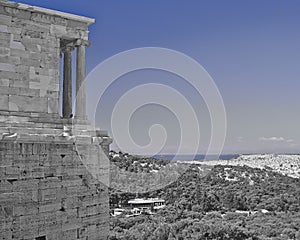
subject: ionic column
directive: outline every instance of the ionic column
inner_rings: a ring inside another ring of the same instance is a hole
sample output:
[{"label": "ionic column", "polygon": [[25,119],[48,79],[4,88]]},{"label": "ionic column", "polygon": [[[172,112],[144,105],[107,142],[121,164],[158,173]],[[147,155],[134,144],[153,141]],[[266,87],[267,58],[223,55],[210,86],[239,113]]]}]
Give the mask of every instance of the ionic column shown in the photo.
[{"label": "ionic column", "polygon": [[63,46],[65,47],[61,50],[64,54],[64,58],[63,75],[63,99],[62,110],[63,118],[71,118],[72,116],[72,52],[75,48],[72,46]]},{"label": "ionic column", "polygon": [[90,45],[91,44],[87,41],[81,40],[77,40],[76,45],[77,49],[76,64],[76,107],[75,117],[80,120],[85,120],[87,119],[86,112],[86,89],[85,85],[86,71],[86,64],[85,47]]}]

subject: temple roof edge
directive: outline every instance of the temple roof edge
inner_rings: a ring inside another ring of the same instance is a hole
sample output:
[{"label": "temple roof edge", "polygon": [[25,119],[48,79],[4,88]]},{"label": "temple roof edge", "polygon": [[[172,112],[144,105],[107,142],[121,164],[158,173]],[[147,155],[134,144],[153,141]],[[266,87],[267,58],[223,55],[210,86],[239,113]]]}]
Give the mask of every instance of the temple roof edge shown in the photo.
[{"label": "temple roof edge", "polygon": [[84,23],[88,26],[94,23],[95,21],[95,19],[83,16],[73,14],[59,11],[45,8],[34,6],[29,5],[15,2],[11,1],[4,0],[0,0],[0,5],[2,5],[6,7],[10,7],[22,10],[29,11],[34,13],[38,13],[55,16],[61,17],[67,19]]}]

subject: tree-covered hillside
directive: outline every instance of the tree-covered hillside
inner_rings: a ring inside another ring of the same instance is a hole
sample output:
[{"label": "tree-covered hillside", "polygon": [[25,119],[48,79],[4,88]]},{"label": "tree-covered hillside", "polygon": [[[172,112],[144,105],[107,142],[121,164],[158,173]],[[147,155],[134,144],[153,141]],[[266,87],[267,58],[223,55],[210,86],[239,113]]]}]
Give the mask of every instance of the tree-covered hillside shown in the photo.
[{"label": "tree-covered hillside", "polygon": [[[110,239],[154,239],[168,240],[183,239],[237,239],[300,239],[300,179],[293,178],[265,169],[259,169],[242,166],[216,166],[190,165],[188,169],[174,182],[162,189],[141,195],[138,197],[159,197],[166,200],[167,207],[154,216],[141,216],[133,218],[112,218]],[[111,202],[133,198],[134,194],[119,193],[111,189]],[[143,167],[138,169],[146,168],[146,164],[142,164]]]}]

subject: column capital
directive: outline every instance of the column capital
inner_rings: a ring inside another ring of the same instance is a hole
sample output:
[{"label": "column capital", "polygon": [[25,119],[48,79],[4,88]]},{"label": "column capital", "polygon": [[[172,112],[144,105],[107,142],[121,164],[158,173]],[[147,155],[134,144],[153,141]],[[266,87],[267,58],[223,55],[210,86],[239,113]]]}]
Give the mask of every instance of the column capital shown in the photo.
[{"label": "column capital", "polygon": [[72,52],[75,48],[75,41],[73,40],[61,40],[60,45],[61,52],[65,53],[66,52]]},{"label": "column capital", "polygon": [[90,47],[91,46],[91,42],[87,40],[79,39],[78,38],[75,42],[75,45],[76,47],[81,46]]},{"label": "column capital", "polygon": [[70,53],[75,49],[75,45],[72,43],[66,45],[61,47],[61,52],[66,53]]}]

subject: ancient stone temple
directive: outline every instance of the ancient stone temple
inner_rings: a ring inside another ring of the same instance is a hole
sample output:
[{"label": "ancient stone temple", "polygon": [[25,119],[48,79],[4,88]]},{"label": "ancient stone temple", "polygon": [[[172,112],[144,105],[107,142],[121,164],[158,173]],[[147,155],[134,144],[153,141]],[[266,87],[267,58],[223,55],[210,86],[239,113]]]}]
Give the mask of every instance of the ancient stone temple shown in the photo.
[{"label": "ancient stone temple", "polygon": [[[0,239],[33,239],[38,240],[63,239],[106,239],[108,231],[108,220],[109,216],[107,179],[109,166],[106,156],[111,139],[102,131],[95,131],[90,127],[86,116],[85,83],[85,71],[86,57],[85,50],[90,44],[88,40],[88,26],[93,23],[93,19],[42,8],[0,0]],[[72,81],[72,61],[75,61],[76,71],[76,81]],[[72,97],[72,82],[76,83],[76,103]]]}]

